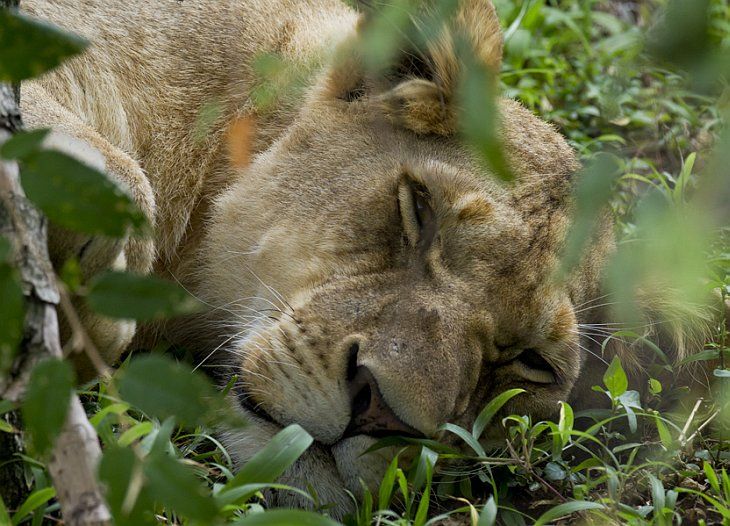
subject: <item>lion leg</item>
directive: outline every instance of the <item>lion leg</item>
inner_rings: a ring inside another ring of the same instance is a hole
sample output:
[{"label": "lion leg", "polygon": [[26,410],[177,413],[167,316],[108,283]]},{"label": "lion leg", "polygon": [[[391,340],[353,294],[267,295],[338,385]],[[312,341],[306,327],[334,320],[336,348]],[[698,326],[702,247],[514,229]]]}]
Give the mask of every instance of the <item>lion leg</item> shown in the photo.
[{"label": "lion leg", "polygon": [[[40,85],[31,82],[24,84],[21,103],[24,119],[28,128],[52,128],[44,146],[61,151],[92,167],[101,171],[127,189],[150,223],[154,223],[155,213],[154,195],[148,179],[137,162],[127,154],[111,144],[74,114],[60,104]],[[72,257],[78,260],[84,282],[104,270],[126,270],[146,275],[151,271],[155,256],[154,241],[150,238],[128,237],[116,239],[73,232],[51,225],[49,229],[49,250],[52,262],[57,269]],[[73,299],[73,306],[84,327],[107,363],[112,365],[131,342],[136,330],[135,322],[127,320],[113,320],[93,313],[81,299]],[[74,359],[80,378],[94,377],[92,365],[84,354],[75,354]],[[73,332],[66,318],[60,315],[62,344],[68,342]]]}]

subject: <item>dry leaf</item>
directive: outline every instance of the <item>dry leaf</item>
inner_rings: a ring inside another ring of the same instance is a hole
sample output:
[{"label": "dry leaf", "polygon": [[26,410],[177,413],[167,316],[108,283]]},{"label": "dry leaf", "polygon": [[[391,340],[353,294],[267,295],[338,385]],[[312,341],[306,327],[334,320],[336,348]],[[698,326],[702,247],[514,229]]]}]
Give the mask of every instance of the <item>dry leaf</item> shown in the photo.
[{"label": "dry leaf", "polygon": [[246,168],[250,162],[253,136],[255,127],[255,120],[253,116],[245,116],[234,119],[230,125],[227,132],[227,138],[229,157],[234,168]]}]

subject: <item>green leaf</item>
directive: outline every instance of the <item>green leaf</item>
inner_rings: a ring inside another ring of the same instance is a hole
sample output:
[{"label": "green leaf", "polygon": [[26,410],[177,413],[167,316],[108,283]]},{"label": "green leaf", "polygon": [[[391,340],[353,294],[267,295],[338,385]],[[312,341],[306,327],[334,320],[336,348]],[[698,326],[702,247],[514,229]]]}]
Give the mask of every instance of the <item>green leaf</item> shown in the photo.
[{"label": "green leaf", "polygon": [[373,504],[373,499],[372,494],[368,488],[364,486],[364,494],[360,501],[359,509],[357,514],[359,523],[362,524],[372,524]]},{"label": "green leaf", "polygon": [[477,441],[481,436],[484,430],[498,411],[511,399],[519,394],[524,393],[525,389],[516,388],[505,391],[491,400],[480,413],[473,424],[472,434]]},{"label": "green leaf", "polygon": [[231,505],[241,505],[248,502],[250,498],[267,489],[273,489],[281,491],[289,491],[297,494],[311,501],[312,497],[308,493],[293,487],[281,484],[269,483],[253,483],[240,486],[225,491],[221,491],[216,497],[219,507]]},{"label": "green leaf", "polygon": [[424,446],[421,450],[417,463],[416,469],[413,478],[413,487],[416,491],[421,489],[425,484],[430,486],[432,476],[434,467],[438,459],[438,453]]},{"label": "green leaf", "polygon": [[116,526],[136,526],[156,524],[151,512],[152,506],[148,493],[143,487],[144,477],[141,464],[133,450],[112,445],[105,449],[99,468],[99,478],[104,484],[106,489],[105,496]]},{"label": "green leaf", "polygon": [[40,453],[45,453],[51,446],[64,425],[69,408],[74,382],[74,377],[72,369],[68,362],[53,358],[40,361],[32,370],[25,398],[22,407],[23,420],[31,436],[34,449]]},{"label": "green leaf", "polygon": [[675,203],[679,204],[684,201],[687,189],[692,173],[696,159],[696,153],[692,152],[685,160],[675,186],[672,193]]},{"label": "green leaf", "polygon": [[0,497],[0,525],[11,525],[11,520],[9,514],[2,497]]},{"label": "green leaf", "polygon": [[224,491],[246,484],[257,483],[268,483],[273,482],[281,476],[289,467],[293,465],[312,443],[314,439],[300,426],[295,424],[287,427],[275,435],[265,447],[250,459],[236,475],[233,479],[226,484]]},{"label": "green leaf", "polygon": [[0,415],[2,415],[6,413],[15,409],[16,408],[16,404],[15,403],[8,400],[0,400]]},{"label": "green leaf", "polygon": [[60,64],[63,60],[84,50],[88,44],[86,40],[78,36],[41,21],[29,17],[12,10],[0,9],[0,81],[9,82],[17,82],[38,76]]},{"label": "green leaf", "polygon": [[651,394],[657,396],[655,395],[659,395],[662,391],[662,385],[660,381],[656,379],[650,377],[649,382],[649,389]]},{"label": "green leaf", "polygon": [[147,421],[143,422],[139,422],[125,431],[119,438],[118,442],[120,446],[125,447],[131,445],[136,440],[151,433],[154,428],[154,423]]},{"label": "green leaf", "polygon": [[566,275],[580,263],[586,245],[593,235],[597,225],[599,216],[605,209],[611,196],[614,183],[620,174],[618,161],[616,157],[608,154],[599,154],[587,163],[585,167],[576,177],[577,182],[575,193],[576,206],[572,226],[567,237],[561,268],[561,275]]},{"label": "green leaf", "polygon": [[9,160],[21,159],[39,150],[44,140],[50,131],[49,129],[39,129],[35,130],[18,132],[0,146],[0,157]]},{"label": "green leaf", "polygon": [[49,150],[36,152],[24,158],[21,167],[21,178],[23,187],[28,197],[32,201],[56,224],[74,231],[97,235],[121,237],[127,234],[129,227],[140,230],[146,223],[146,218],[138,209],[129,195],[102,173],[61,152]]},{"label": "green leaf", "polygon": [[460,438],[474,451],[477,456],[484,457],[486,456],[486,452],[477,439],[465,429],[457,425],[448,423],[441,426],[441,429],[448,431],[455,434]]},{"label": "green leaf", "polygon": [[399,467],[396,471],[396,480],[398,484],[398,487],[403,497],[403,499],[407,504],[410,509],[410,500],[409,495],[410,495],[408,483],[407,478],[403,471]]},{"label": "green leaf", "polygon": [[500,120],[496,101],[497,95],[496,91],[497,83],[494,73],[485,65],[476,59],[471,45],[461,42],[459,53],[464,57],[465,65],[462,78],[459,86],[458,95],[461,110],[459,114],[459,124],[462,132],[468,144],[476,151],[490,168],[493,174],[503,181],[512,181],[514,177],[504,153],[500,136]]},{"label": "green leaf", "polygon": [[110,414],[119,415],[123,414],[130,408],[129,404],[123,403],[114,403],[105,407],[92,416],[89,420],[92,425],[97,428],[99,424],[103,421],[106,416]]},{"label": "green leaf", "polygon": [[56,491],[53,487],[48,487],[32,492],[18,509],[12,518],[12,522],[13,526],[18,525],[28,515],[45,504],[56,495]]},{"label": "green leaf", "polygon": [[176,459],[165,454],[155,454],[150,456],[144,464],[144,472],[147,486],[151,498],[172,509],[177,513],[194,520],[200,521],[204,524],[210,524],[219,511],[215,500],[207,495],[203,484],[190,469],[182,464]]},{"label": "green leaf", "polygon": [[0,416],[0,432],[10,433],[14,433],[18,431],[8,422],[2,418]]},{"label": "green leaf", "polygon": [[707,481],[715,492],[720,496],[722,496],[722,492],[720,487],[720,483],[716,473],[714,469],[710,463],[704,461],[703,466],[703,470],[706,476]]},{"label": "green leaf", "polygon": [[604,509],[604,505],[596,502],[582,501],[570,501],[556,506],[541,515],[535,523],[535,526],[541,526],[562,517],[581,511]]},{"label": "green leaf", "polygon": [[666,492],[663,483],[652,474],[647,474],[650,482],[652,498],[652,502],[655,512],[655,516],[661,516],[665,505]]},{"label": "green leaf", "polygon": [[503,509],[500,515],[500,519],[504,522],[505,526],[525,526],[527,524],[523,515],[512,509]]},{"label": "green leaf", "polygon": [[[23,334],[24,312],[24,297],[17,271],[0,256],[0,297],[3,301],[0,301],[0,376],[11,367]],[[0,236],[0,253],[10,253],[10,244],[5,238]]]},{"label": "green leaf", "polygon": [[413,526],[424,526],[426,521],[430,503],[431,487],[431,474],[429,473],[428,481],[424,490],[421,496],[417,510],[416,515],[413,522]]},{"label": "green leaf", "polygon": [[668,428],[658,413],[654,415],[655,419],[655,423],[661,441],[664,446],[669,449],[673,446],[674,441],[670,432]]},{"label": "green leaf", "polygon": [[545,478],[550,481],[557,481],[564,480],[567,475],[565,469],[555,462],[549,462],[545,465],[544,472]]},{"label": "green leaf", "polygon": [[308,511],[281,509],[275,509],[261,513],[250,514],[235,523],[240,526],[291,526],[295,525],[300,526],[341,526],[341,523],[335,521],[323,515]]},{"label": "green leaf", "polygon": [[114,318],[145,320],[161,319],[193,313],[202,310],[203,304],[194,298],[178,285],[170,281],[152,276],[142,276],[129,273],[108,271],[97,276],[90,283],[87,298],[89,305],[95,312]]},{"label": "green leaf", "polygon": [[388,447],[413,446],[423,446],[443,454],[459,454],[458,450],[452,447],[434,440],[397,436],[388,436],[381,439],[364,451],[363,455]]},{"label": "green leaf", "polygon": [[628,379],[626,374],[622,367],[618,356],[615,356],[603,376],[603,382],[611,396],[615,400],[627,390],[628,386]]},{"label": "green leaf", "polygon": [[378,510],[387,510],[391,500],[397,472],[399,459],[396,455],[389,465],[384,475],[381,483],[379,489]]},{"label": "green leaf", "polygon": [[498,509],[495,501],[494,496],[490,496],[483,508],[480,514],[478,519],[477,526],[494,526],[496,523]]},{"label": "green leaf", "polygon": [[560,401],[560,412],[558,428],[562,447],[565,447],[569,442],[574,423],[574,413],[572,408],[568,403]]},{"label": "green leaf", "polygon": [[147,414],[162,420],[173,417],[186,424],[204,424],[214,421],[214,414],[220,405],[217,393],[208,380],[200,374],[191,370],[188,366],[175,362],[169,358],[154,354],[149,354],[133,359],[122,375],[119,381],[119,391],[123,400],[142,410]]},{"label": "green leaf", "polygon": [[[681,366],[686,364],[695,362],[700,361],[712,361],[720,359],[720,350],[716,349],[709,349],[694,353],[676,363],[676,366]],[[730,352],[726,349],[722,351],[722,354],[726,360],[730,360]]]}]

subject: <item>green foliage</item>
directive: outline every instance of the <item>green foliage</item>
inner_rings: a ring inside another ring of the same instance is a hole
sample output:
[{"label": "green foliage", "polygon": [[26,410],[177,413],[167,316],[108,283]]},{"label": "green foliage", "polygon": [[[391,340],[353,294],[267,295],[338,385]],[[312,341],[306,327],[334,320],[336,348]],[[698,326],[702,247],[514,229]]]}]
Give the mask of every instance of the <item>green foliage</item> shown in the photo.
[{"label": "green foliage", "polygon": [[277,434],[271,441],[240,470],[223,491],[229,490],[233,487],[254,483],[272,483],[306,451],[314,440],[304,429],[297,425],[291,425]]},{"label": "green foliage", "polygon": [[40,149],[41,133],[35,132],[29,136],[17,135],[7,143],[0,153],[6,158],[18,158],[22,163],[21,175],[23,187],[29,199],[43,211],[51,220],[59,225],[75,231],[117,237],[125,235],[130,227],[139,230],[145,225],[145,218],[135,205],[131,197],[116,184],[96,170],[60,152]]},{"label": "green foliage", "polygon": [[127,273],[110,271],[100,274],[92,279],[89,285],[86,299],[93,310],[101,314],[114,318],[145,320],[157,320],[197,312],[203,309],[201,302],[191,296],[183,289],[173,282],[150,276],[143,276]]},{"label": "green foliage", "polygon": [[22,408],[23,420],[31,436],[34,449],[41,454],[47,451],[62,428],[69,409],[74,380],[72,367],[68,362],[57,359],[47,359],[38,363],[32,370]]},{"label": "green foliage", "polygon": [[33,491],[21,505],[12,517],[11,522],[13,526],[19,525],[27,516],[45,504],[56,495],[56,489],[49,487]]},{"label": "green foliage", "polygon": [[625,372],[622,367],[619,358],[615,356],[603,376],[603,381],[612,399],[616,399],[625,393],[628,387],[628,379]]},{"label": "green foliage", "polygon": [[222,402],[208,380],[200,374],[192,371],[185,365],[173,362],[165,357],[152,354],[142,356],[132,361],[122,374],[118,387],[121,397],[127,402],[137,407],[150,416],[162,420],[175,416],[180,422],[191,425],[215,422],[215,411],[222,409]]},{"label": "green foliage", "polygon": [[305,511],[280,509],[282,510],[273,510],[264,514],[252,514],[237,522],[240,526],[289,526],[293,525],[310,526],[338,526],[339,523],[321,515]]},{"label": "green foliage", "polygon": [[488,403],[475,420],[472,430],[472,434],[477,441],[480,438],[484,430],[498,411],[512,398],[520,394],[525,392],[525,390],[520,388],[515,388],[504,392]]},{"label": "green foliage", "polygon": [[[497,84],[494,73],[490,71],[488,67],[472,59],[467,62],[462,80],[460,84],[459,97],[461,110],[459,119],[464,137],[485,162],[486,166],[500,179],[504,181],[512,181],[514,177],[505,158],[499,137],[499,121],[496,102]],[[470,57],[469,48],[462,44],[460,51],[463,56]]]},{"label": "green foliage", "polygon": [[76,35],[63,31],[56,27],[28,17],[12,10],[0,9],[0,81],[7,82],[15,82],[35,77],[59,65],[63,60],[84,50],[88,44],[86,40]]}]

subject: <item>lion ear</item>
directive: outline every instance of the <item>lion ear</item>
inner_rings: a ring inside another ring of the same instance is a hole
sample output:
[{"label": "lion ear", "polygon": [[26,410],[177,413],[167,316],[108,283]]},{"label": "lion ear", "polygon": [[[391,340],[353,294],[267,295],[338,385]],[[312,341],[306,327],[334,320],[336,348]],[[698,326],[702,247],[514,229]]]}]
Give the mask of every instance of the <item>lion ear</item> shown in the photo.
[{"label": "lion ear", "polygon": [[[457,121],[456,94],[466,60],[474,60],[491,70],[495,79],[501,65],[503,41],[499,20],[492,2],[488,0],[458,0],[458,4],[449,17],[430,38],[420,34],[415,38],[408,38],[409,46],[404,46],[396,56],[395,63],[384,69],[376,83],[378,87],[376,98],[386,115],[393,123],[420,134],[450,135],[457,131]],[[444,0],[424,0],[411,17],[413,31],[421,31],[425,27],[433,27],[433,22],[439,15],[438,3]],[[386,3],[379,0],[358,0],[358,7],[364,13],[360,31],[366,32],[369,24],[378,16],[379,5]]]}]

